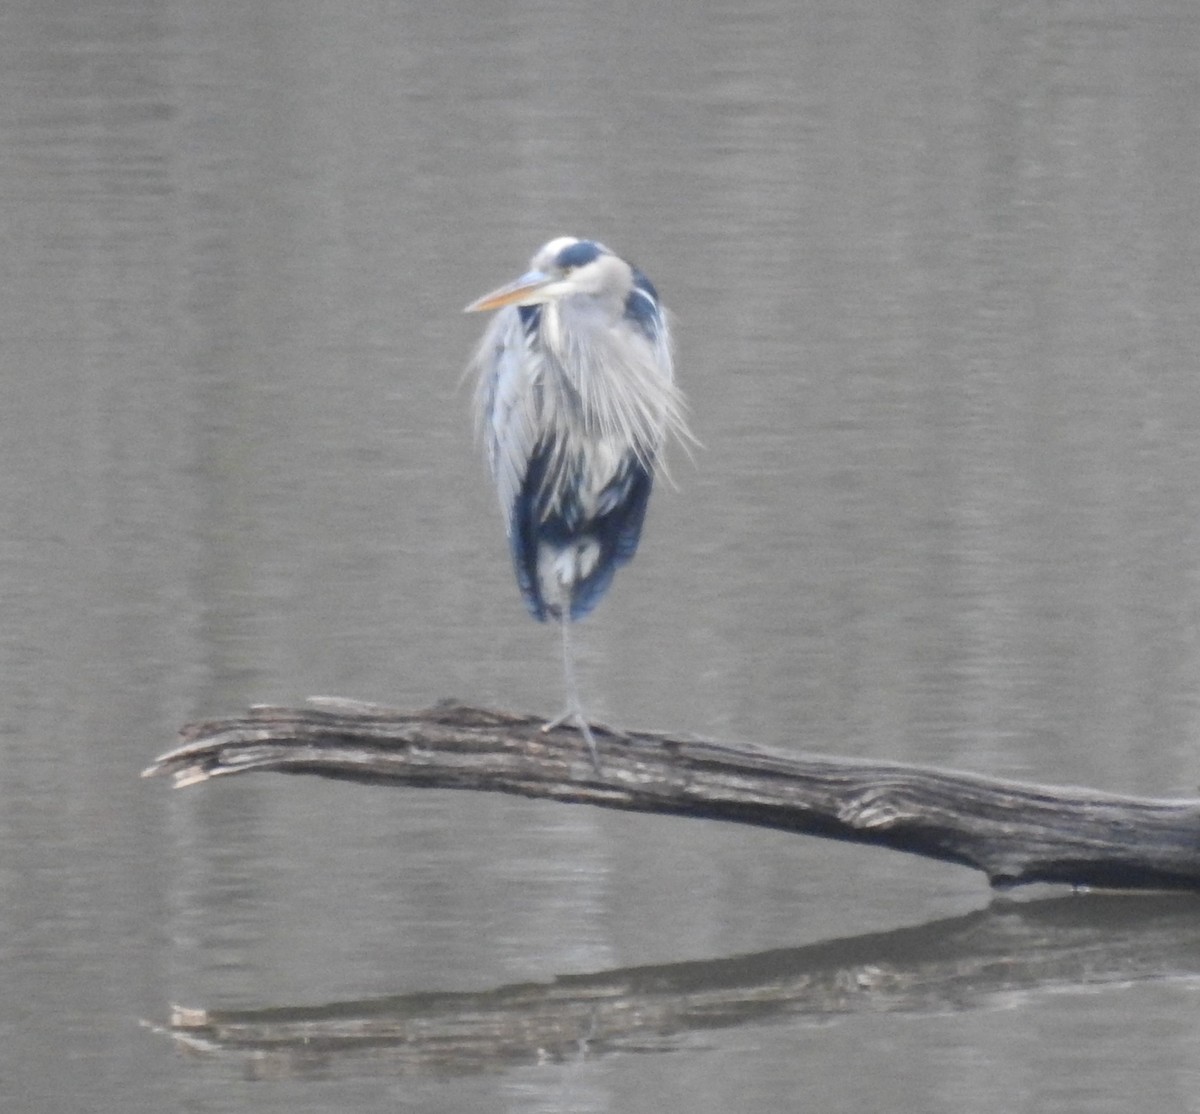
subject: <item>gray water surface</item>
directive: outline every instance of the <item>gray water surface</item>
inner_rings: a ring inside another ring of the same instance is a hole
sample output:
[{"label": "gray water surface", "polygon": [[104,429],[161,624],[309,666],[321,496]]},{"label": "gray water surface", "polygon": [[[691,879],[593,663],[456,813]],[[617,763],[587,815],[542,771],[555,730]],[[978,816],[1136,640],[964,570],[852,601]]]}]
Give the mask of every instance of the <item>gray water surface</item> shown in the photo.
[{"label": "gray water surface", "polygon": [[[642,551],[579,634],[584,695],[597,719],[778,745],[1157,795],[1195,795],[1200,782],[1200,386],[1200,85],[1200,10],[1187,0],[1123,4],[770,3],[763,5],[161,3],[11,4],[0,13],[0,214],[3,218],[0,451],[0,1099],[4,1111],[614,1110],[1200,1111],[1196,953],[1186,918],[1153,903],[1082,905],[1085,936],[1021,904],[994,909],[981,877],[953,867],[773,833],[464,794],[388,791],[280,777],[235,779],[178,793],[136,776],[185,721],[326,692],[415,708],[446,696],[552,714],[561,699],[556,637],[522,610],[458,378],[481,323],[459,307],[519,271],[538,244],[561,232],[597,236],[650,273],[675,315],[680,373],[702,450],[676,454],[651,506]],[[159,1031],[174,1005],[208,1009],[312,1008],[429,992],[470,993],[570,976],[746,957],[747,971],[828,971],[821,946],[864,997],[831,1014],[755,1012],[625,1048],[408,1072],[384,1056],[305,1061],[179,1048]],[[1010,979],[961,943],[976,914],[990,947],[1014,924]],[[951,992],[926,994],[945,940],[957,941]],[[913,982],[912,998],[887,994],[890,977]]]}]

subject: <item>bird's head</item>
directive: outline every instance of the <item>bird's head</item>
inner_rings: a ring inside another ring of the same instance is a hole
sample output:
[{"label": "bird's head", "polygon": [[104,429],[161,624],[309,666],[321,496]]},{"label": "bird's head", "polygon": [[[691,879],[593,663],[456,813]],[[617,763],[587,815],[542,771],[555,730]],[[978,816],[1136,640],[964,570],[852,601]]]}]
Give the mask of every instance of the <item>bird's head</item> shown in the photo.
[{"label": "bird's head", "polygon": [[579,294],[611,298],[620,305],[631,290],[633,279],[632,267],[596,241],[564,236],[549,241],[533,257],[528,271],[515,280],[489,293],[466,307],[464,312],[485,312],[512,305],[532,306]]}]

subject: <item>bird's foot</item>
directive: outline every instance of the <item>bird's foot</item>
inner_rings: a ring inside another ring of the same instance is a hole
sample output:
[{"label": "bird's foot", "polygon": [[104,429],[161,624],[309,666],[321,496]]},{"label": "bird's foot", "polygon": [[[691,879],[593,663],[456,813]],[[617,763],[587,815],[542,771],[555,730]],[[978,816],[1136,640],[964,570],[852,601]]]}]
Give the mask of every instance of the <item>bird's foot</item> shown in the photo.
[{"label": "bird's foot", "polygon": [[596,743],[589,725],[582,713],[577,709],[569,708],[560,715],[544,724],[541,729],[544,734],[566,724],[571,724],[578,728],[587,745],[592,765],[596,773],[600,774],[601,770]]}]

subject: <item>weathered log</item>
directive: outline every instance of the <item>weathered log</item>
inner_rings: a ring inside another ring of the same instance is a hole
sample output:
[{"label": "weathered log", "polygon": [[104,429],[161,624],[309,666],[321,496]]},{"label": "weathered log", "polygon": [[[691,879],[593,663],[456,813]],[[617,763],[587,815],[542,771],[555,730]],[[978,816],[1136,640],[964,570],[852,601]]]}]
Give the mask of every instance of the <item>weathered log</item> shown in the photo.
[{"label": "weathered log", "polygon": [[255,706],[247,716],[194,724],[183,730],[184,745],[160,757],[144,774],[174,774],[176,786],[256,770],[309,774],[367,783],[492,791],[628,810],[730,821],[889,848],[973,867],[998,889],[1042,881],[1094,888],[1200,890],[1200,800],[1140,798],[1078,788],[1050,787],[914,765],[786,753],[761,747],[593,727],[602,763],[594,770],[578,732],[567,727],[543,732],[541,718],[445,704],[415,714],[324,697],[301,709]]},{"label": "weathered log", "polygon": [[389,1073],[461,1074],[631,1050],[672,1049],[698,1033],[754,1025],[824,1023],[839,1017],[878,1013],[936,1014],[991,1007],[998,1001],[1059,986],[1095,987],[1161,978],[1194,978],[1200,971],[1200,920],[1193,895],[1093,895],[1027,903],[1002,902],[975,913],[919,926],[743,956],[570,975],[476,992],[424,992],[321,1004],[214,1010],[176,1007],[165,1029],[183,1049],[234,1061],[240,1070],[263,1076],[327,1076],[341,1065],[358,1076],[370,1064]]}]

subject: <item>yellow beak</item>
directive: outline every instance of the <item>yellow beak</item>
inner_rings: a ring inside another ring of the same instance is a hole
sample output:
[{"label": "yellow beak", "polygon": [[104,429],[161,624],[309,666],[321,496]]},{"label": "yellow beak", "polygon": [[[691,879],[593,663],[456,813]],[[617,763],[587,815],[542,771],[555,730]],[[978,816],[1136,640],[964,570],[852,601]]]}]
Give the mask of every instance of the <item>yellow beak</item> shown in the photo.
[{"label": "yellow beak", "polygon": [[510,305],[535,305],[546,301],[545,289],[556,280],[540,271],[529,271],[516,280],[489,293],[465,307],[464,312],[468,313],[489,311]]}]

